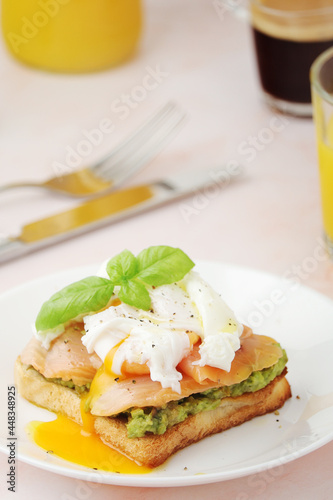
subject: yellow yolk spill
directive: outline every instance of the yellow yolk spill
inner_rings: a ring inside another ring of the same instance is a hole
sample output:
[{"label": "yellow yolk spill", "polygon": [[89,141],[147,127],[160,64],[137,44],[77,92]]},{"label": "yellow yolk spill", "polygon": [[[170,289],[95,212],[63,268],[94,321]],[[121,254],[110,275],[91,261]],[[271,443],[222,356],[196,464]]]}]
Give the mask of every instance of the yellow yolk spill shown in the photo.
[{"label": "yellow yolk spill", "polygon": [[[86,397],[84,404],[89,407],[93,406],[93,402],[101,396],[111,385],[116,383],[120,380],[122,380],[126,377],[116,375],[108,369],[112,364],[112,359],[111,361],[111,365],[108,363],[102,365],[97,371],[92,382],[88,395]],[[112,349],[107,356],[108,357]]]},{"label": "yellow yolk spill", "polygon": [[56,419],[50,422],[41,422],[35,421],[28,423],[27,432],[36,444],[48,452],[73,463],[93,469],[116,473],[131,474],[146,474],[152,470],[147,467],[141,466],[105,444],[101,440],[94,432],[95,417],[85,410],[93,398],[100,396],[110,384],[116,383],[119,377],[108,370],[112,365],[113,356],[117,346],[107,356],[106,363],[101,366],[94,377],[89,393],[81,397],[80,405],[82,426],[62,415],[58,415]]},{"label": "yellow yolk spill", "polygon": [[114,356],[116,352],[120,346],[124,341],[121,341],[109,351],[104,360],[104,366],[106,371],[109,375],[115,379],[119,380],[125,378],[124,376],[115,374],[112,370],[112,367]]},{"label": "yellow yolk spill", "polygon": [[88,433],[94,433],[94,425],[95,417],[89,412],[85,410],[85,408],[87,401],[89,397],[89,394],[82,396],[80,403],[81,419],[82,419],[83,427],[83,431],[84,431]]},{"label": "yellow yolk spill", "polygon": [[120,299],[118,297],[114,299],[113,299],[110,305],[111,306],[115,307],[121,304],[122,303]]},{"label": "yellow yolk spill", "polygon": [[109,472],[128,474],[144,474],[152,471],[147,467],[141,466],[105,444],[101,440],[96,434],[91,434],[84,432],[81,426],[63,415],[58,415],[55,421],[43,422],[34,421],[29,423],[26,430],[36,444],[48,452],[70,462],[93,469]]}]

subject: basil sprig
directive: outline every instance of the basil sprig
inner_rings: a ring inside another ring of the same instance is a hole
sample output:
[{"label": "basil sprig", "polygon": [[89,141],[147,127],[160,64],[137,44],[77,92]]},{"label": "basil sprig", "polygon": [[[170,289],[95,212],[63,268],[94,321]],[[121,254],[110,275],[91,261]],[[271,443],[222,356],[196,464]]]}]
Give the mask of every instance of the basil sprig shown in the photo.
[{"label": "basil sprig", "polygon": [[122,302],[143,310],[149,310],[151,306],[151,301],[147,286],[159,286],[173,283],[180,280],[193,268],[194,264],[190,258],[180,249],[167,246],[153,246],[141,251],[136,258],[129,250],[125,250],[111,259],[107,264],[106,270],[110,279],[92,276],[76,282],[64,288],[55,294],[43,304],[36,320],[36,331],[44,331],[53,329],[80,315],[100,310],[107,305],[113,293],[115,286],[119,287],[118,297]]}]

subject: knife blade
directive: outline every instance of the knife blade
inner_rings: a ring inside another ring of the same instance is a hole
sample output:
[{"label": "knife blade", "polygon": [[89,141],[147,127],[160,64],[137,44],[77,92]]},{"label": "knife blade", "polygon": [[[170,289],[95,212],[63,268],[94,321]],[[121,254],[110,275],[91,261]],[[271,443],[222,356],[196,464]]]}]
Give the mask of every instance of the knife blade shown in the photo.
[{"label": "knife blade", "polygon": [[[240,166],[236,164],[232,169],[220,167],[211,169],[194,171],[184,171],[170,177],[148,184],[140,185],[112,192],[108,194],[83,203],[71,209],[28,224],[22,227],[21,234],[16,237],[7,237],[0,244],[0,263],[4,262],[50,245],[124,219],[128,217],[140,214],[153,208],[187,196],[193,193],[213,187],[215,191],[241,174]],[[212,196],[213,190],[210,195],[206,192],[206,198]]]}]

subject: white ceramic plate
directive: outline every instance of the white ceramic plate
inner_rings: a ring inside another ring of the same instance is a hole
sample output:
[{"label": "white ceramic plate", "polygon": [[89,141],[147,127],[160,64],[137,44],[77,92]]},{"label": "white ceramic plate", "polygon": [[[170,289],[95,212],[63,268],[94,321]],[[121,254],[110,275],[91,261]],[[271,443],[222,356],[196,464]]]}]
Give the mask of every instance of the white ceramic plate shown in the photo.
[{"label": "white ceramic plate", "polygon": [[[196,266],[203,277],[219,291],[236,313],[239,319],[253,327],[256,333],[266,334],[275,338],[286,348],[289,358],[289,371],[288,378],[292,387],[293,396],[280,411],[280,415],[271,414],[259,417],[238,427],[205,439],[175,454],[164,465],[147,475],[125,475],[97,472],[70,463],[48,454],[29,441],[24,429],[30,420],[52,420],[55,415],[34,406],[17,396],[16,432],[18,458],[32,465],[60,474],[81,479],[118,485],[139,486],[182,486],[215,482],[247,475],[274,467],[279,467],[324,445],[333,439],[333,394],[332,390],[333,370],[332,356],[333,348],[333,303],[325,297],[309,289],[276,277],[248,269],[214,263],[202,262]],[[1,381],[0,399],[3,403],[7,397],[7,387],[13,385],[13,365],[15,359],[31,336],[31,326],[43,301],[63,286],[96,272],[95,266],[46,277],[12,290],[0,297],[2,348],[0,352]],[[0,449],[7,453],[7,409],[2,402],[0,418]]]}]

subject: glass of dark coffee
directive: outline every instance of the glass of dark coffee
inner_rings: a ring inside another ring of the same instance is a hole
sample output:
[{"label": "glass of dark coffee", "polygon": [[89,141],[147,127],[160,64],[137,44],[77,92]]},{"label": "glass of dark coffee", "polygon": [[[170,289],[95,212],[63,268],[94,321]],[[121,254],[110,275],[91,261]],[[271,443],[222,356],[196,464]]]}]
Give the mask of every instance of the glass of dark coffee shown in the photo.
[{"label": "glass of dark coffee", "polygon": [[246,15],[250,22],[253,34],[255,50],[260,81],[264,99],[270,106],[285,113],[300,116],[312,116],[311,94],[309,74],[311,65],[318,55],[333,45],[333,0],[215,0],[223,5],[224,10],[234,11],[238,14]]},{"label": "glass of dark coffee", "polygon": [[318,55],[333,45],[333,0],[253,0],[251,4],[251,22],[261,85],[263,90],[265,100],[272,106],[283,112],[299,116],[312,116],[311,94],[309,74],[311,65]]}]

